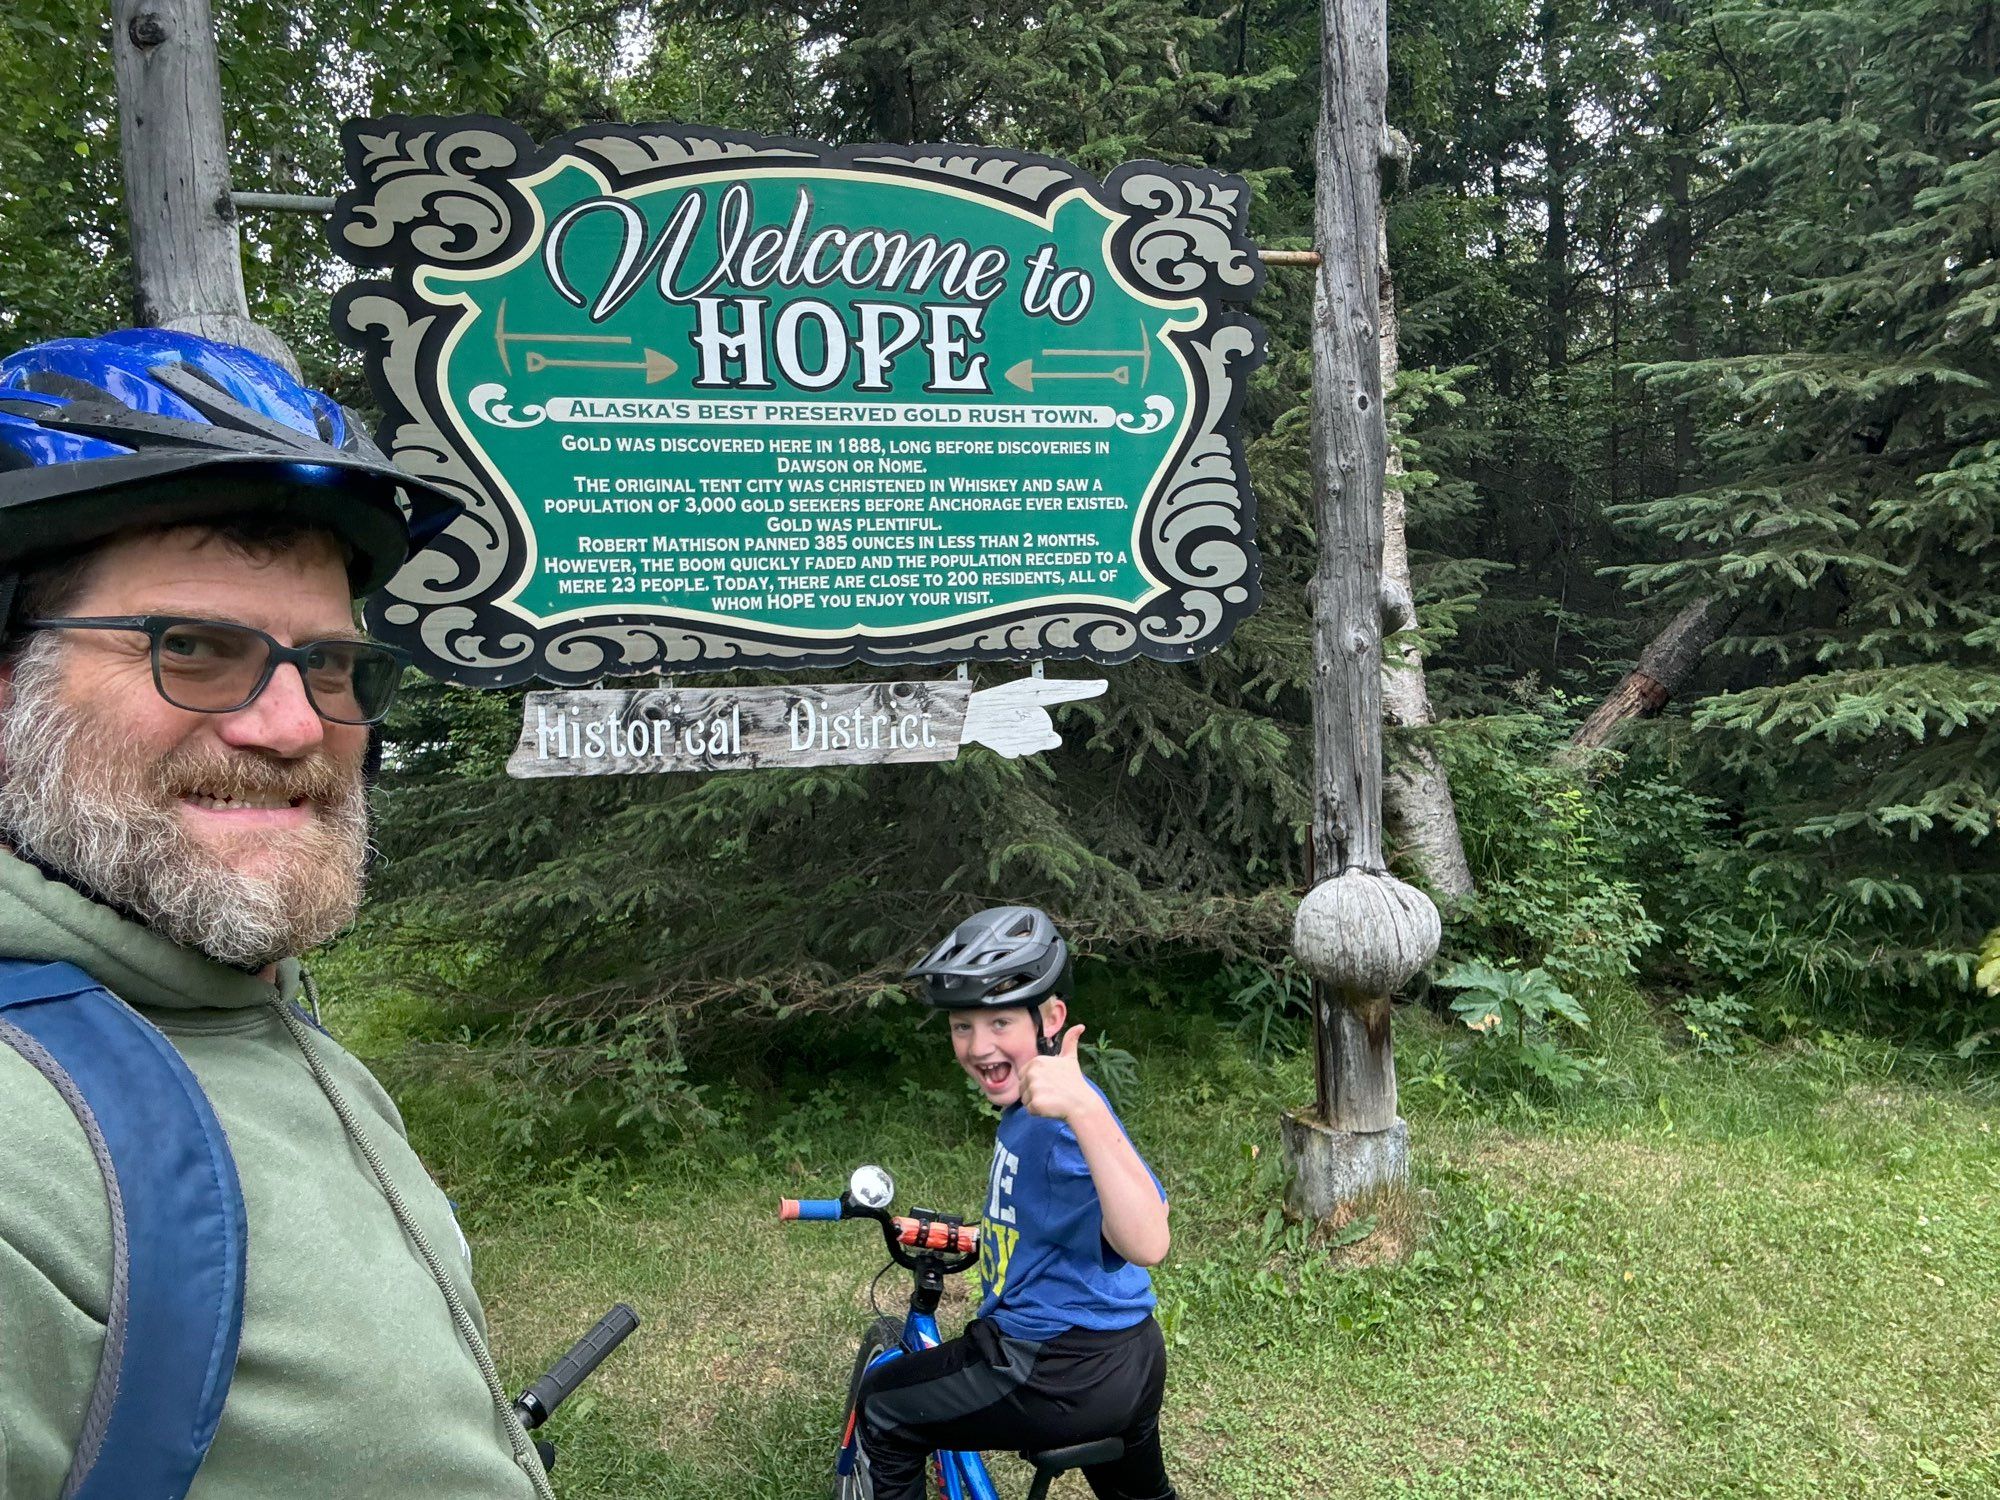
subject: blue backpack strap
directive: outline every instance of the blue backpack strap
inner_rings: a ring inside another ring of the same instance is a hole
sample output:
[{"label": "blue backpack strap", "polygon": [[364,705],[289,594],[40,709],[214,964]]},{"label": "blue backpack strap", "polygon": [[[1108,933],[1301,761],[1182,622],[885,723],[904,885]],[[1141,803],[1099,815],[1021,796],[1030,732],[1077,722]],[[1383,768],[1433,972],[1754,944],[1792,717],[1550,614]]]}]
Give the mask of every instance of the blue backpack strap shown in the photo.
[{"label": "blue backpack strap", "polygon": [[62,1500],[182,1500],[213,1438],[233,1373],[242,1320],[247,1234],[240,1185],[222,1128],[191,1069],[159,1030],[72,964],[0,960],[0,1041],[10,1045],[50,1081],[74,1113],[98,1162],[110,1210],[114,1259],[103,1355]]}]

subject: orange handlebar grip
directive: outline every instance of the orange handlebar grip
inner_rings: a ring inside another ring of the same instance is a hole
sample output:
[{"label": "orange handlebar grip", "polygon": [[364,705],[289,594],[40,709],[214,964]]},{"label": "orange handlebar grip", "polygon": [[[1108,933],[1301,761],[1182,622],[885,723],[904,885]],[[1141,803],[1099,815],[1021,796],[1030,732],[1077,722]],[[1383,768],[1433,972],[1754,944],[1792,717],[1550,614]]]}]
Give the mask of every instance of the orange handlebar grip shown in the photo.
[{"label": "orange handlebar grip", "polygon": [[783,1198],[780,1203],[779,1216],[781,1221],[797,1220],[799,1216],[799,1200],[791,1198]]},{"label": "orange handlebar grip", "polygon": [[925,1224],[915,1219],[899,1217],[894,1220],[900,1243],[916,1248],[956,1254],[969,1254],[977,1248],[979,1234],[973,1226],[952,1226],[937,1222]]}]

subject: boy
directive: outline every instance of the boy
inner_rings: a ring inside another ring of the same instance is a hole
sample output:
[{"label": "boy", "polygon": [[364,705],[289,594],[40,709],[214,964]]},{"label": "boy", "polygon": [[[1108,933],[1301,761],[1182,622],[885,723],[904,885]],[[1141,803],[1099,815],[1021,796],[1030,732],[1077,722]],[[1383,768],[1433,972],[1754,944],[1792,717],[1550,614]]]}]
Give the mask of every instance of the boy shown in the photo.
[{"label": "boy", "polygon": [[1064,1030],[1071,976],[1068,949],[1049,917],[1035,908],[1006,906],[966,920],[910,973],[928,1002],[949,1012],[954,1054],[1001,1114],[981,1230],[979,1315],[955,1341],[878,1366],[862,1389],[860,1424],[876,1500],[923,1500],[925,1459],[934,1450],[1050,1449],[1117,1436],[1125,1441],[1124,1457],[1083,1471],[1100,1500],[1175,1500],[1162,1463],[1157,1425],[1166,1360],[1148,1267],[1162,1261],[1170,1244],[1164,1195],[1101,1092],[1083,1077],[1076,1057],[1081,1025]]}]

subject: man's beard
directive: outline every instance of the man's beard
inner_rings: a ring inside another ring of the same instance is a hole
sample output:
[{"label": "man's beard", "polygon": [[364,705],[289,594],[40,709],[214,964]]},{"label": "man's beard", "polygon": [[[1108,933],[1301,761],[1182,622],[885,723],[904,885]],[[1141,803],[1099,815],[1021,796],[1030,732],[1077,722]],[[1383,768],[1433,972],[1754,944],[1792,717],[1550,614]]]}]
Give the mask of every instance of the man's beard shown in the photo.
[{"label": "man's beard", "polygon": [[[251,971],[329,940],[351,922],[359,904],[367,851],[365,795],[358,766],[345,767],[324,753],[291,762],[253,752],[175,751],[149,762],[128,737],[61,698],[59,640],[32,641],[17,659],[0,744],[0,835],[12,848],[140,920],[170,940],[225,964]],[[268,873],[254,876],[236,870],[189,833],[180,808],[181,797],[198,791],[219,797],[304,799],[316,814],[304,829],[264,829],[238,837],[262,837]]]}]

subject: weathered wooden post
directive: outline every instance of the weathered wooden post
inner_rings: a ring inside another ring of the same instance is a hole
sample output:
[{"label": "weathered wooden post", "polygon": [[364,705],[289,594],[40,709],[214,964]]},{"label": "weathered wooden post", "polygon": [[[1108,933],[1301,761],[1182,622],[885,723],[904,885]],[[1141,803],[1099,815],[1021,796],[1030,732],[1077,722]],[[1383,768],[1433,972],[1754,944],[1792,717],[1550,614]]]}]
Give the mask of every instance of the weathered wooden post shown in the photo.
[{"label": "weathered wooden post", "polygon": [[1407,1128],[1397,1114],[1390,997],[1437,952],[1441,922],[1430,899],[1385,871],[1382,847],[1382,503],[1387,441],[1380,367],[1377,241],[1381,167],[1389,151],[1386,125],[1387,55],[1384,0],[1322,0],[1323,105],[1317,141],[1317,236],[1321,252],[1313,317],[1314,404],[1312,434],[1319,554],[1313,586],[1316,786],[1312,845],[1317,882],[1300,903],[1293,950],[1313,979],[1318,1100],[1314,1111],[1297,1110],[1283,1120],[1284,1144],[1294,1175],[1288,1204],[1307,1218],[1318,1218],[1370,1187],[1407,1173]]},{"label": "weathered wooden post", "polygon": [[119,105],[121,147],[135,279],[137,321],[250,347],[296,371],[296,361],[282,340],[249,319],[229,177],[218,59],[209,0],[114,0],[112,38]]}]

